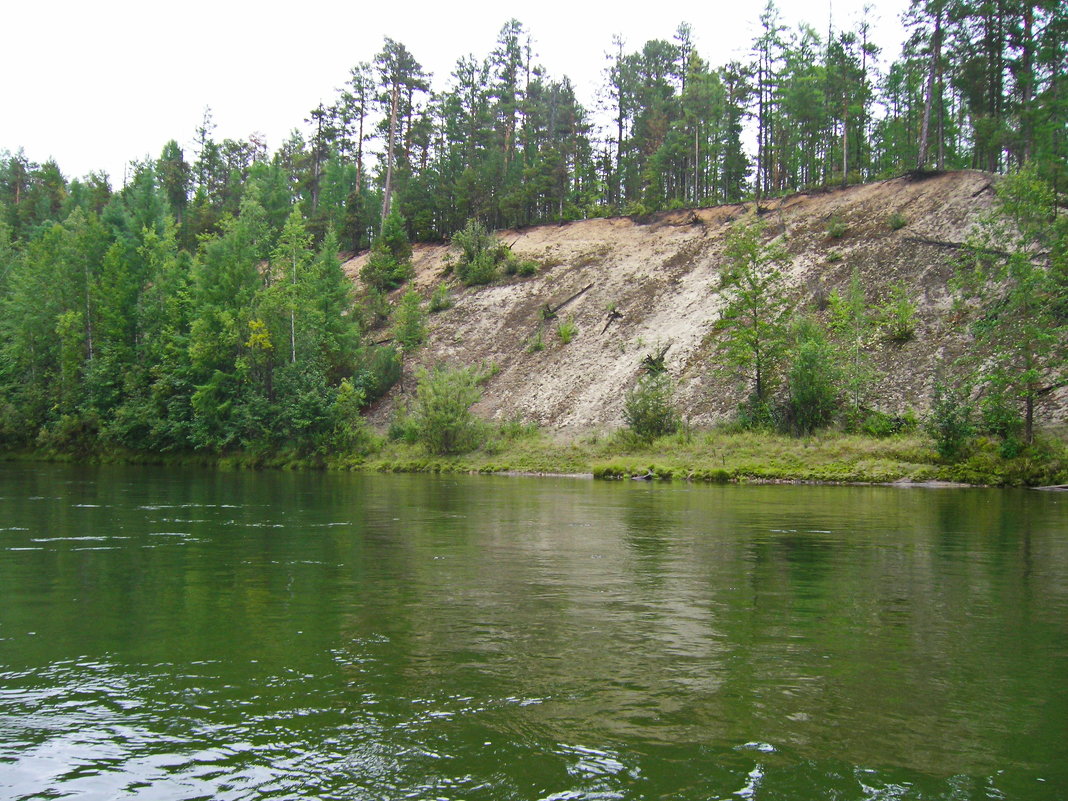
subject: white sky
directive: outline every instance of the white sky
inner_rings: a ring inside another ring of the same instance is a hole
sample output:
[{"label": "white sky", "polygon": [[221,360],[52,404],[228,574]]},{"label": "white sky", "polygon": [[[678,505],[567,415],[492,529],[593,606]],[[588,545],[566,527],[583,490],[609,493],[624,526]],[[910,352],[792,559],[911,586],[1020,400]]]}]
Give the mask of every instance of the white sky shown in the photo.
[{"label": "white sky", "polygon": [[[403,43],[432,75],[435,89],[444,88],[457,58],[470,52],[482,59],[492,49],[501,26],[514,15],[532,33],[539,62],[554,76],[571,76],[586,107],[592,110],[613,34],[621,34],[630,52],[651,38],[671,39],[680,21],[690,22],[698,53],[714,66],[747,57],[764,1],[739,3],[680,0],[669,4],[543,0],[527,3],[397,1],[373,2],[200,0],[166,3],[138,0],[12,0],[0,14],[5,31],[0,52],[0,151],[22,148],[32,162],[55,158],[68,178],[104,169],[115,187],[122,185],[126,161],[158,156],[167,139],[176,139],[192,158],[191,142],[206,105],[212,108],[217,138],[243,138],[260,131],[271,153],[320,101],[331,103],[354,63],[372,60],[385,35]],[[899,19],[909,0],[885,0],[868,15],[884,64],[897,56],[904,36]],[[792,28],[804,20],[825,33],[830,9],[828,0],[777,0],[783,22]],[[866,0],[833,0],[835,29],[853,27]]]}]

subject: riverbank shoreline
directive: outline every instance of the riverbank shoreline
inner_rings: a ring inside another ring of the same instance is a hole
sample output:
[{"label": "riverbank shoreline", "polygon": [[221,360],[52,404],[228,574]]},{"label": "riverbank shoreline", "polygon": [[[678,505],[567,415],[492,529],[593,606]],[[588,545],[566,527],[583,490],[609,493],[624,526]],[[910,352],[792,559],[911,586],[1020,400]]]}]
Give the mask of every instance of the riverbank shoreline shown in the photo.
[{"label": "riverbank shoreline", "polygon": [[879,438],[828,431],[802,439],[765,432],[709,430],[684,432],[649,441],[638,440],[621,430],[607,434],[595,432],[571,439],[559,439],[541,431],[527,431],[517,435],[489,434],[478,448],[467,453],[446,456],[429,454],[420,444],[373,437],[361,452],[311,454],[286,451],[241,451],[218,454],[203,452],[161,453],[130,451],[115,448],[66,452],[37,448],[0,452],[4,461],[135,464],[238,470],[247,469],[322,470],[379,473],[444,473],[615,480],[686,481],[694,483],[765,483],[915,486],[1049,486],[1068,482],[1068,445],[1061,436],[1048,438],[1009,459],[1001,454],[995,441],[977,439],[955,463],[940,460],[927,438],[917,433]]}]

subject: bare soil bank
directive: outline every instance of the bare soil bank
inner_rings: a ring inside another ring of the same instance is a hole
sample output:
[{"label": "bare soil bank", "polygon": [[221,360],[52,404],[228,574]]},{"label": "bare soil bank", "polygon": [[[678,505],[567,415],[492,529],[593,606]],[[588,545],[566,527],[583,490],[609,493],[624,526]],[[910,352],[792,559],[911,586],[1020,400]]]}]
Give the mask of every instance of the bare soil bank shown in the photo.
[{"label": "bare soil bank", "polygon": [[[431,340],[406,369],[405,378],[371,414],[374,424],[385,426],[396,403],[414,390],[414,366],[492,364],[499,370],[486,384],[476,413],[489,420],[523,419],[569,439],[584,432],[621,426],[623,396],[640,374],[642,358],[666,350],[666,367],[678,384],[677,402],[682,413],[698,426],[714,423],[734,410],[747,389],[716,372],[712,354],[721,301],[717,293],[726,232],[733,221],[753,211],[751,204],[659,213],[645,218],[609,218],[499,232],[518,257],[537,260],[543,267],[532,279],[511,278],[484,288],[453,287],[453,307],[430,318]],[[885,302],[892,285],[902,281],[918,306],[916,339],[906,343],[872,342],[872,354],[880,375],[872,394],[873,406],[889,413],[926,410],[939,367],[957,357],[968,342],[966,324],[954,310],[948,286],[961,245],[979,216],[991,207],[995,177],[982,172],[966,171],[924,176],[907,176],[872,184],[763,202],[760,211],[772,233],[784,233],[792,260],[788,277],[799,305],[816,311],[832,290],[845,288],[855,268],[866,286],[869,304]],[[442,280],[446,245],[416,245],[416,286],[426,294]],[[1047,399],[1040,418],[1049,424],[1065,420],[1068,392]],[[556,325],[571,317],[579,331],[568,345],[557,336]],[[542,319],[544,308],[557,306],[580,291],[549,322]],[[365,254],[345,264],[355,278]],[[890,220],[896,216],[906,224],[895,229]],[[530,348],[540,334],[543,350]],[[827,232],[831,227],[845,232],[836,237]]]}]

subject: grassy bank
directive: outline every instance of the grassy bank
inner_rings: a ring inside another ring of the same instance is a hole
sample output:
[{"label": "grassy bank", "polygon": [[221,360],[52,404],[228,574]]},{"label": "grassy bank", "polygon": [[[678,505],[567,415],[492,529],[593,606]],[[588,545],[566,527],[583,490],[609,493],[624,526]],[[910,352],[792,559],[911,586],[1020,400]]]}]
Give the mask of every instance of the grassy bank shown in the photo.
[{"label": "grassy bank", "polygon": [[886,483],[943,481],[992,486],[1035,486],[1068,483],[1068,443],[1063,436],[1047,436],[1039,444],[1010,459],[1000,456],[996,443],[983,439],[975,440],[958,462],[941,462],[927,437],[917,434],[878,438],[830,432],[799,438],[761,432],[700,431],[675,434],[644,443],[622,432],[585,435],[567,442],[533,430],[488,433],[480,447],[463,455],[445,456],[430,455],[421,445],[401,441],[375,440],[363,454],[310,455],[295,453],[164,454],[110,450],[76,454],[37,450],[5,454],[8,459],[214,467],[225,469],[322,469],[385,472],[583,474],[605,479],[637,477],[708,482],[744,482],[765,481]]},{"label": "grassy bank", "polygon": [[644,443],[620,433],[607,436],[592,435],[561,443],[541,434],[506,440],[498,439],[471,453],[453,457],[430,456],[417,445],[388,442],[378,452],[361,459],[342,460],[334,466],[377,471],[576,473],[592,474],[596,478],[648,477],[657,479],[722,482],[771,481],[842,482],[946,481],[997,486],[1041,485],[1068,482],[1068,448],[1061,439],[1050,440],[1010,460],[1001,457],[995,444],[985,440],[976,441],[962,460],[951,464],[941,463],[927,438],[919,435],[878,438],[829,432],[803,439],[767,433],[711,431],[672,435]]}]

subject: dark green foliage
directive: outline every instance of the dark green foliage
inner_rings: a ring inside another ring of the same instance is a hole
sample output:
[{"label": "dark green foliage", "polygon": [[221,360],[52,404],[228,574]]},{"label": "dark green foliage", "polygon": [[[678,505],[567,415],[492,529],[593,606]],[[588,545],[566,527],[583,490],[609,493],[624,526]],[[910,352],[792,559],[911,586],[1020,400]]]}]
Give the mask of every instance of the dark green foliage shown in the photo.
[{"label": "dark green foliage", "polygon": [[452,301],[447,284],[441,281],[435,288],[428,302],[428,312],[432,314],[448,309],[452,306]]},{"label": "dark green foliage", "polygon": [[389,291],[400,286],[414,275],[414,270],[411,264],[412,249],[404,229],[404,220],[397,212],[393,212],[386,219],[381,233],[374,243],[367,261],[361,270],[360,277],[369,288],[379,291]]},{"label": "dark green foliage", "polygon": [[859,426],[859,430],[868,436],[883,438],[901,434],[906,434],[915,431],[919,425],[919,421],[912,411],[907,411],[901,415],[891,415],[875,410],[868,410]]},{"label": "dark green foliage", "polygon": [[527,347],[527,352],[532,353],[537,353],[543,351],[545,348],[543,332],[542,328],[540,324],[534,335],[528,340]]},{"label": "dark green foliage", "polygon": [[363,298],[363,302],[357,310],[360,317],[360,324],[363,330],[368,331],[380,328],[389,320],[392,310],[387,293],[376,289],[370,289]]},{"label": "dark green foliage", "polygon": [[[510,19],[480,55],[464,55],[436,86],[404,44],[390,39],[339,79],[337,96],[309,111],[305,124],[269,156],[260,140],[216,140],[210,109],[195,129],[189,153],[170,140],[152,167],[157,195],[179,223],[178,240],[188,250],[238,212],[244,193],[254,185],[276,233],[293,203],[301,205],[316,243],[333,232],[348,251],[366,248],[368,233],[393,209],[404,209],[410,236],[441,241],[474,216],[494,228],[708,205],[919,171],[972,167],[1001,172],[1031,162],[1061,192],[1068,181],[1068,137],[1064,137],[1064,15],[1060,3],[966,3],[961,0],[914,0],[907,13],[908,36],[899,53],[879,53],[867,13],[846,28],[825,29],[822,19],[787,27],[773,3],[754,10],[756,35],[744,60],[712,64],[696,45],[698,33],[682,24],[672,40],[599,42],[610,50],[600,101],[606,130],[599,131],[574,84],[533,60],[529,30]],[[27,241],[39,226],[64,220],[75,207],[101,214],[111,192],[100,175],[69,182],[54,162],[35,163],[21,153],[0,153],[0,207],[16,241]],[[399,286],[392,265],[378,264],[375,278]],[[744,133],[747,119],[754,120],[751,145]],[[880,75],[880,55],[889,56],[890,68]],[[378,170],[371,170],[369,153],[377,153]],[[900,212],[888,224],[899,228]]]},{"label": "dark green foliage", "polygon": [[454,247],[459,248],[459,255],[454,268],[455,274],[465,285],[478,285],[491,283],[499,277],[501,267],[506,264],[510,264],[511,254],[509,248],[501,242],[476,219],[472,218],[467,223],[464,228],[454,234],[452,241]]},{"label": "dark green foliage", "polygon": [[989,392],[980,400],[979,407],[980,424],[983,432],[996,436],[1000,442],[999,451],[1004,458],[1014,458],[1024,449],[1025,422],[1018,407],[1004,389],[995,385],[989,388]]},{"label": "dark green foliage", "polygon": [[674,385],[667,373],[642,375],[636,385],[625,395],[623,414],[624,420],[630,431],[639,438],[648,440],[678,431],[680,418],[673,404]]},{"label": "dark green foliage", "polygon": [[508,265],[514,265],[514,273],[521,277],[530,277],[536,275],[540,268],[538,262],[529,259],[525,260],[509,260]]},{"label": "dark green foliage", "polygon": [[343,379],[339,385],[333,401],[331,416],[334,428],[330,444],[332,451],[343,453],[366,453],[370,448],[372,438],[368,427],[361,413],[365,405],[364,395],[347,379]]},{"label": "dark green foliage", "polygon": [[665,347],[654,354],[648,354],[642,358],[641,365],[643,370],[647,373],[653,375],[659,375],[666,372],[665,356],[667,348]]},{"label": "dark green foliage", "polygon": [[419,429],[416,421],[405,405],[398,405],[394,410],[387,433],[389,441],[401,441],[413,445],[419,443]]},{"label": "dark green foliage", "polygon": [[402,358],[399,350],[390,345],[369,348],[362,351],[358,359],[358,365],[352,380],[353,387],[363,398],[367,404],[373,403],[385,394],[400,378],[402,370]]},{"label": "dark green foliage", "polygon": [[1004,178],[998,187],[996,208],[973,231],[963,256],[955,283],[961,313],[969,313],[977,358],[970,363],[974,379],[987,390],[1017,408],[1024,421],[1023,440],[1031,443],[1042,399],[1053,389],[1068,383],[1068,322],[1062,311],[1068,227],[1058,220],[1055,195],[1032,166]]},{"label": "dark green foliage", "polygon": [[940,382],[935,385],[930,412],[924,422],[924,428],[934,442],[936,450],[942,459],[949,462],[958,460],[976,432],[974,421],[974,409],[965,388]]},{"label": "dark green foliage", "polygon": [[794,433],[809,434],[832,423],[839,407],[839,385],[841,377],[837,353],[818,324],[804,318],[795,326],[794,341],[788,375],[788,413],[785,417]]},{"label": "dark green foliage", "polygon": [[769,398],[759,398],[755,393],[751,393],[737,408],[733,425],[742,430],[770,431],[778,429],[782,415]]},{"label": "dark green foliage", "polygon": [[36,439],[36,445],[46,451],[85,457],[93,453],[97,446],[101,428],[101,420],[95,412],[89,411],[81,413],[65,414],[60,416],[49,425],[41,429]]},{"label": "dark green foliage", "polygon": [[419,294],[411,289],[402,296],[394,315],[394,338],[405,354],[410,353],[422,345],[427,337],[426,313],[423,308]]},{"label": "dark green foliage", "polygon": [[473,449],[478,441],[480,424],[469,408],[481,398],[478,371],[470,368],[452,369],[439,367],[431,371],[421,370],[418,375],[418,383],[411,416],[418,440],[430,453],[437,455],[448,455],[466,452]]}]

